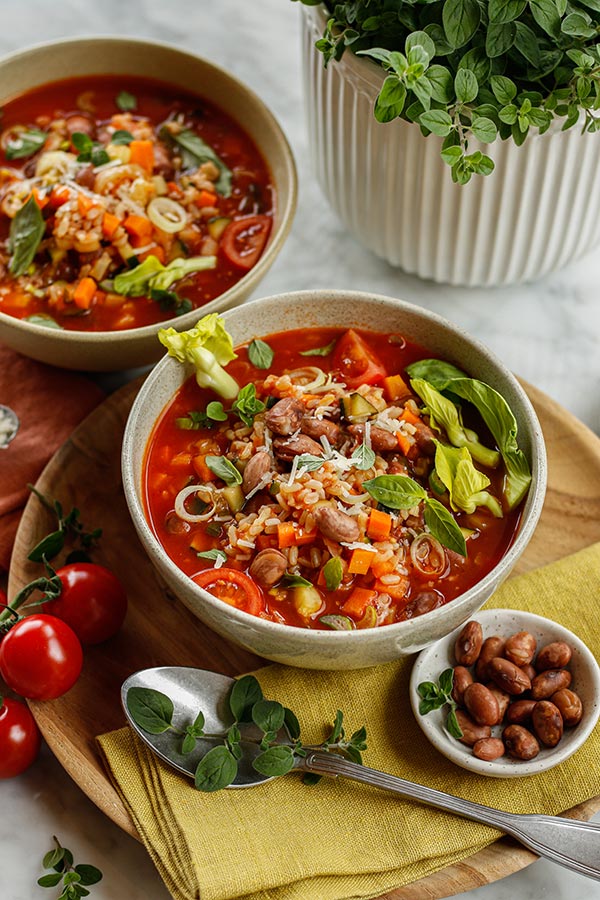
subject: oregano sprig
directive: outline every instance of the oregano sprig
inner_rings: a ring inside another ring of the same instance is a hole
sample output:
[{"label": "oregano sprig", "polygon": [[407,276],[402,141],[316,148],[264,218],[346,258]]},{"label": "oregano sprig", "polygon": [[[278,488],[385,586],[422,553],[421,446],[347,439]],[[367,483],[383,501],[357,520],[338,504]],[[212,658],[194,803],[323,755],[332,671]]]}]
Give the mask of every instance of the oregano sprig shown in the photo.
[{"label": "oregano sprig", "polygon": [[[443,139],[441,157],[451,168],[453,181],[465,185],[474,174],[489,175],[495,167],[491,158],[472,146],[473,138],[486,145],[498,139],[514,141],[519,147],[534,130],[543,135],[557,119],[565,130],[580,123],[583,132],[600,131],[600,8],[594,0],[511,2],[495,0],[482,4],[472,0],[436,0],[422,4],[401,0],[391,8],[387,0],[324,0],[330,15],[322,37],[315,43],[326,64],[340,59],[346,50],[369,57],[387,73],[373,109],[376,120],[385,123],[399,117]],[[301,0],[307,5],[316,5],[316,0]]]},{"label": "oregano sprig", "polygon": [[57,522],[57,529],[46,536],[32,549],[28,556],[29,561],[42,562],[46,560],[51,560],[63,550],[66,540],[70,539],[80,546],[67,555],[66,563],[85,561],[90,561],[89,552],[93,550],[102,534],[102,528],[96,528],[91,531],[86,531],[80,519],[80,511],[75,507],[65,514],[61,503],[57,500],[49,499],[37,490],[31,483],[28,487],[46,509],[55,515]]},{"label": "oregano sprig", "polygon": [[[228,705],[234,721],[226,730],[216,733],[204,731],[205,717],[200,711],[195,720],[182,729],[173,725],[174,705],[170,698],[161,692],[149,688],[131,687],[127,693],[126,702],[128,711],[135,724],[150,734],[159,734],[169,731],[183,737],[181,753],[185,755],[194,751],[198,740],[212,740],[220,742],[201,757],[195,769],[194,777],[196,789],[205,792],[213,792],[226,787],[234,781],[238,773],[238,764],[243,755],[241,743],[257,745],[261,752],[251,761],[254,769],[267,777],[281,776],[293,769],[297,759],[306,756],[307,748],[300,739],[300,725],[294,712],[278,702],[264,698],[260,684],[254,676],[248,675],[235,681],[229,694]],[[357,763],[362,763],[362,752],[367,749],[365,728],[359,728],[347,740],[343,726],[343,714],[338,709],[330,735],[317,747],[309,748],[340,754]],[[287,733],[286,743],[278,743],[279,734],[284,726]],[[320,776],[305,775],[306,783],[315,783]],[[251,724],[256,727],[250,735],[244,726]]]},{"label": "oregano sprig", "polygon": [[446,718],[445,727],[452,736],[458,739],[464,737],[456,716],[457,705],[452,695],[454,676],[454,671],[451,667],[442,672],[437,683],[433,682],[421,682],[416,689],[421,699],[419,705],[419,714],[425,715],[434,710],[440,709],[446,705],[450,706]]},{"label": "oregano sprig", "polygon": [[57,900],[78,900],[91,894],[87,887],[98,883],[103,877],[102,873],[97,867],[86,864],[74,865],[73,852],[62,846],[54,835],[55,848],[46,853],[42,862],[44,868],[50,870],[48,874],[41,876],[37,882],[39,886],[50,888],[60,886],[61,892]]}]

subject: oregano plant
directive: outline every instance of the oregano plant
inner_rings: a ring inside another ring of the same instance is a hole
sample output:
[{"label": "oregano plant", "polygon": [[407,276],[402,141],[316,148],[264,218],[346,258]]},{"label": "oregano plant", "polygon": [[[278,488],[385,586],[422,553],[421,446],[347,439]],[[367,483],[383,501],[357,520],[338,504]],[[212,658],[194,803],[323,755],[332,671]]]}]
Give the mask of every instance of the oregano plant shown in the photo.
[{"label": "oregano plant", "polygon": [[61,891],[56,900],[79,900],[90,895],[89,887],[99,882],[103,877],[102,873],[97,867],[87,864],[74,864],[73,852],[62,846],[57,838],[53,837],[55,847],[44,855],[42,865],[49,871],[38,879],[38,885],[47,888],[56,888]]},{"label": "oregano plant", "polygon": [[[268,777],[284,775],[293,768],[297,759],[306,756],[308,748],[341,755],[357,763],[362,763],[362,753],[366,748],[366,731],[364,726],[347,737],[343,725],[343,712],[337,711],[331,733],[321,744],[309,748],[300,741],[300,724],[294,712],[277,701],[265,699],[258,681],[254,676],[248,675],[234,681],[227,701],[234,722],[223,732],[209,732],[204,730],[205,718],[200,710],[194,721],[181,728],[173,725],[174,705],[169,696],[151,688],[133,687],[128,690],[126,698],[127,709],[134,723],[149,734],[159,734],[170,731],[180,736],[182,740],[180,752],[185,755],[193,751],[198,740],[215,741],[215,746],[202,756],[195,770],[195,786],[200,791],[213,792],[226,787],[234,781],[238,773],[238,764],[243,755],[242,743],[257,745],[261,752],[253,759],[252,764],[256,771]],[[321,777],[307,772],[304,777],[305,783],[315,783]],[[287,737],[284,743],[279,742],[279,733],[284,726]],[[251,735],[244,726],[251,724],[256,726]]]},{"label": "oregano plant", "polygon": [[[556,119],[564,131],[580,123],[583,132],[600,131],[600,0],[442,0],[396,0],[325,0],[324,6],[329,17],[322,37],[315,43],[326,64],[339,60],[347,50],[375,61],[387,73],[373,109],[376,119],[384,124],[399,117],[420,126],[423,135],[435,134],[443,139],[441,154],[457,183],[466,184],[474,174],[489,175],[495,167],[492,158],[471,145],[473,138],[486,145],[500,139],[522,144],[531,133],[545,133]],[[319,0],[302,0],[307,6],[319,5]]]}]

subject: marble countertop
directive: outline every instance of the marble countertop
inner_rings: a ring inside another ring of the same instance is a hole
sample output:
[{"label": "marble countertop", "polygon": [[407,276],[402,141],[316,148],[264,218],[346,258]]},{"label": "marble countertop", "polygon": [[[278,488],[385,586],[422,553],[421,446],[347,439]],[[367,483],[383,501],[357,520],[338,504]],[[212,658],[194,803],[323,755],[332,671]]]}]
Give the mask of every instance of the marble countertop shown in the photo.
[{"label": "marble countertop", "polygon": [[[455,321],[495,350],[515,372],[551,396],[600,434],[600,250],[535,284],[494,290],[455,288],[418,280],[388,266],[356,243],[343,229],[323,197],[310,168],[301,89],[299,8],[288,0],[261,0],[261,4],[224,0],[213,4],[155,0],[106,0],[95,5],[78,0],[21,0],[4,6],[0,43],[0,55],[28,45],[35,39],[90,34],[114,34],[156,38],[176,44],[224,66],[250,85],[272,109],[288,135],[298,164],[300,187],[298,212],[286,246],[255,296],[314,287],[352,288],[392,295],[420,304]],[[105,818],[66,775],[46,747],[37,764],[21,777],[0,783],[0,897],[4,900],[32,900],[45,892],[36,885],[41,859],[55,833],[80,861],[95,864],[104,871],[104,880],[93,889],[94,900],[166,900],[169,896],[144,849]],[[542,900],[600,900],[600,885],[547,862],[538,862],[523,871],[494,884],[458,896],[472,900]]]}]

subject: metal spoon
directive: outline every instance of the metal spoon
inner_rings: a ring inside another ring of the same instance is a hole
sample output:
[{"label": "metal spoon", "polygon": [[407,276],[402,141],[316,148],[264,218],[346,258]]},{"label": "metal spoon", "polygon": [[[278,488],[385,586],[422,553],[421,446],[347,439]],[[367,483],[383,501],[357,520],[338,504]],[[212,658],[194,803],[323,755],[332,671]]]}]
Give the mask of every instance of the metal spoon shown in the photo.
[{"label": "metal spoon", "polygon": [[0,449],[6,449],[18,432],[20,425],[20,420],[14,411],[8,406],[0,404]]},{"label": "metal spoon", "polygon": [[[307,757],[297,759],[295,770],[330,776],[341,776],[378,787],[490,826],[509,834],[535,853],[582,874],[600,880],[600,824],[537,814],[514,814],[482,805],[351,762],[339,756],[308,748]],[[227,702],[233,679],[223,675],[199,669],[180,667],[158,667],[140,671],[130,676],[122,685],[121,696],[124,710],[131,726],[145,744],[165,762],[183,774],[193,778],[197,764],[204,754],[215,745],[213,740],[199,740],[194,751],[184,756],[180,752],[182,739],[171,732],[153,735],[141,730],[132,719],[127,708],[126,697],[128,690],[135,686],[158,690],[170,697],[175,704],[174,725],[181,729],[193,721],[200,710],[205,714],[205,731],[224,732],[233,722]],[[241,742],[244,753],[233,788],[249,787],[271,780],[252,769],[252,761],[261,750],[254,744]],[[250,725],[243,727],[243,737],[252,738],[259,736],[258,729]],[[283,730],[278,736],[278,743],[291,743]]]}]

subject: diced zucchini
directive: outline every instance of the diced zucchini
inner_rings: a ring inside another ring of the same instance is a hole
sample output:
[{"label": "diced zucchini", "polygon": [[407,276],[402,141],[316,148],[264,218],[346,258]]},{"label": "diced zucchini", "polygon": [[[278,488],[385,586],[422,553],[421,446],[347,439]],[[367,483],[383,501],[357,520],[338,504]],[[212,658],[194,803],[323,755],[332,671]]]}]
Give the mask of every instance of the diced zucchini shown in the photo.
[{"label": "diced zucchini", "polygon": [[432,470],[429,476],[429,484],[431,489],[435,494],[442,495],[446,492],[446,487],[437,474],[435,470]]},{"label": "diced zucchini", "polygon": [[209,220],[208,227],[208,231],[210,235],[214,240],[218,241],[226,228],[231,222],[231,218],[221,216],[223,217],[216,217]]},{"label": "diced zucchini", "polygon": [[322,603],[322,598],[316,587],[312,586],[298,586],[293,589],[293,600],[295,608],[300,615],[307,618],[316,613],[321,609]]},{"label": "diced zucchini", "polygon": [[355,392],[341,399],[342,413],[345,419],[354,423],[366,421],[370,416],[377,414],[377,409],[359,393]]},{"label": "diced zucchini", "polygon": [[232,513],[236,513],[241,510],[245,502],[245,498],[240,485],[232,485],[226,487],[221,491],[226,500]]}]

